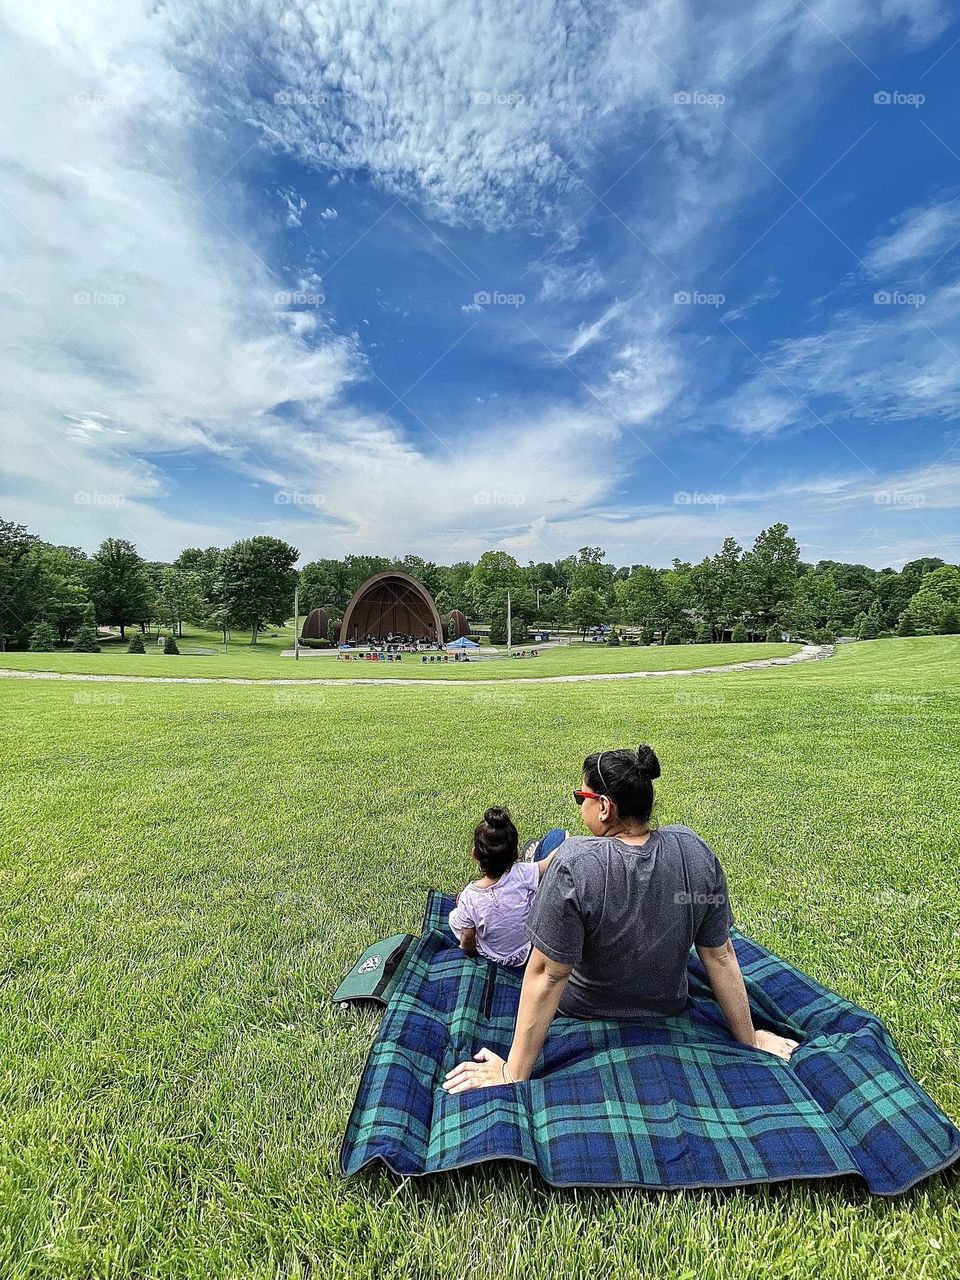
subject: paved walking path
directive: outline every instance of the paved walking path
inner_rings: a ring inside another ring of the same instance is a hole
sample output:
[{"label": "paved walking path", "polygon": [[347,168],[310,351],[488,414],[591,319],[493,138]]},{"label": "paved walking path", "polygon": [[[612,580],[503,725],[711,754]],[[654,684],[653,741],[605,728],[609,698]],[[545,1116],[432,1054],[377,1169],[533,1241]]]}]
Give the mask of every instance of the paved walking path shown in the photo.
[{"label": "paved walking path", "polygon": [[203,685],[309,686],[372,685],[417,686],[427,685],[451,687],[495,686],[524,684],[573,683],[645,679],[697,675],[705,675],[791,665],[831,657],[835,647],[831,645],[805,645],[799,653],[787,657],[757,660],[717,666],[688,669],[521,677],[505,677],[497,679],[455,678],[442,679],[413,677],[401,678],[380,677],[300,678],[180,677],[70,673],[0,669],[0,678],[89,682],[180,684]]}]

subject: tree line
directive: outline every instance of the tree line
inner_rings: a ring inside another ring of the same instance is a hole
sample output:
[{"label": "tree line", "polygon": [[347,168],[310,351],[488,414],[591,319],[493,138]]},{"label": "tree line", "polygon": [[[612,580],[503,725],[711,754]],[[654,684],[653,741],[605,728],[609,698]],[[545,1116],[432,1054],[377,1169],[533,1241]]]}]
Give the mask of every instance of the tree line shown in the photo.
[{"label": "tree line", "polygon": [[145,561],[127,539],[107,538],[92,556],[79,548],[48,543],[22,525],[0,519],[0,648],[47,648],[71,642],[79,649],[95,645],[98,624],[143,632],[155,625],[175,637],[185,624],[221,631],[248,630],[254,644],[264,626],[281,626],[291,617],[294,588],[299,584],[302,613],[322,606],[333,619],[341,617],[352,594],[371,574],[398,569],[425,583],[442,614],[460,608],[474,623],[488,625],[493,642],[505,640],[508,591],[515,641],[523,643],[533,626],[587,630],[604,625],[631,629],[643,643],[798,637],[828,642],[841,634],[867,637],[960,632],[960,568],[933,556],[913,560],[899,570],[823,560],[811,565],[800,560],[798,544],[782,522],[760,532],[747,551],[729,536],[717,553],[694,564],[675,559],[668,569],[639,564],[615,567],[600,547],[583,547],[567,558],[523,565],[505,551],[486,551],[475,561],[441,565],[412,554],[396,559],[365,554],[311,561],[298,570],[299,549],[271,535],[242,539],[225,548],[187,548],[172,562]]}]

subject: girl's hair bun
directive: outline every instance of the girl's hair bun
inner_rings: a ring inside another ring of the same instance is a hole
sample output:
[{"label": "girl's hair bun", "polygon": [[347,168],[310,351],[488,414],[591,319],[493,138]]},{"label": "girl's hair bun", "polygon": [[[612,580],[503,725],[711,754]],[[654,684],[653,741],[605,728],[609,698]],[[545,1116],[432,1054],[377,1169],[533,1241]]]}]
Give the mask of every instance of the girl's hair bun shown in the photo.
[{"label": "girl's hair bun", "polygon": [[474,851],[480,866],[487,875],[494,879],[498,878],[516,862],[519,854],[519,840],[517,830],[511,819],[509,810],[501,806],[491,806],[484,812],[483,819],[474,830]]},{"label": "girl's hair bun", "polygon": [[483,816],[483,821],[487,824],[493,827],[505,827],[512,824],[511,816],[507,808],[499,806],[494,806],[487,809]]},{"label": "girl's hair bun", "polygon": [[658,758],[652,747],[642,743],[637,749],[637,767],[640,772],[651,781],[661,776],[661,770]]}]

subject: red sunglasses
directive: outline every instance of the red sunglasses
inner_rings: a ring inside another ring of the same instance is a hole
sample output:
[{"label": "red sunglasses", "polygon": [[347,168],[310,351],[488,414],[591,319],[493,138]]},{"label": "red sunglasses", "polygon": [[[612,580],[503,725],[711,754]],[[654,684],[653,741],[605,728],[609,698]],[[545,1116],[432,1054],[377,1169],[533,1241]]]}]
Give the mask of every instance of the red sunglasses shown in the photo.
[{"label": "red sunglasses", "polygon": [[581,807],[585,799],[590,798],[599,800],[607,797],[589,790],[575,789],[572,794],[576,804]]}]

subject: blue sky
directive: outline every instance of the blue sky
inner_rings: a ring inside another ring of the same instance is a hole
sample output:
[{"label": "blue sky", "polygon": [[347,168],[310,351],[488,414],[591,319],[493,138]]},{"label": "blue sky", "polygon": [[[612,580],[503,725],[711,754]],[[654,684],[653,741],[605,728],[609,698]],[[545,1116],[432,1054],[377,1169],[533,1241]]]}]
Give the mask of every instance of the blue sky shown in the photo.
[{"label": "blue sky", "polygon": [[960,279],[960,22],[936,0],[603,4],[508,0],[384,5],[368,0],[138,4],[0,1],[8,121],[1,206],[3,512],[50,538],[91,548],[105,535],[129,536],[149,559],[261,532],[289,538],[307,559],[358,552],[419,553],[447,563],[496,547],[536,561],[599,543],[617,564],[702,558],[731,533],[747,545],[762,527],[785,519],[807,558],[896,566],[924,554],[960,560]]}]

